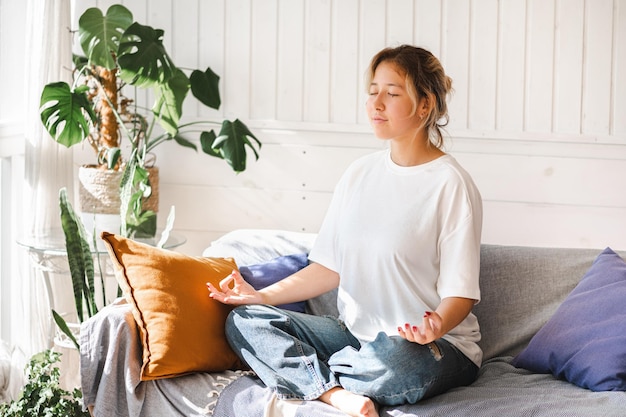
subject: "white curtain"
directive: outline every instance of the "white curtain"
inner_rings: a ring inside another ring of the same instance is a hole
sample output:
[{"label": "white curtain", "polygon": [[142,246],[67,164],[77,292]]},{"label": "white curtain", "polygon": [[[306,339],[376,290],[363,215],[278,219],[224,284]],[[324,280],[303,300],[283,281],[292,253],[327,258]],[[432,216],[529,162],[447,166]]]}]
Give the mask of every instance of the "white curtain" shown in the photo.
[{"label": "white curtain", "polygon": [[[23,195],[25,210],[22,214],[22,235],[44,235],[54,228],[60,228],[58,196],[60,187],[67,187],[69,196],[73,195],[73,164],[72,151],[56,143],[43,128],[39,114],[40,97],[43,86],[48,82],[62,80],[69,83],[71,79],[71,4],[70,0],[27,0],[26,44],[25,127],[25,191]],[[49,347],[50,312],[44,286],[41,278],[24,252],[24,258],[20,259],[21,275],[15,285],[21,293],[19,304],[22,312],[14,323],[14,329],[19,329],[19,334],[14,338],[27,356]],[[22,330],[29,329],[29,333]]]}]

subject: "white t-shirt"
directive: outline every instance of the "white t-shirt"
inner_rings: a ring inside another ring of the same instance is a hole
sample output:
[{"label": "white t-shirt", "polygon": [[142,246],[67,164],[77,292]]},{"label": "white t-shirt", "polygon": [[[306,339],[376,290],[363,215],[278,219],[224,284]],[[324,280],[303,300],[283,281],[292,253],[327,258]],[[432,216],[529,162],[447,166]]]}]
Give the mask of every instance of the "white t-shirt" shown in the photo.
[{"label": "white t-shirt", "polygon": [[[421,325],[425,311],[434,311],[444,297],[459,297],[480,300],[479,278],[482,217],[482,203],[480,195],[470,176],[451,155],[446,155],[427,163],[410,167],[397,166],[391,159],[389,149],[363,157],[351,164],[337,185],[327,213],[309,258],[313,261],[339,273],[338,306],[340,317],[355,336],[364,342],[373,340],[380,331],[397,336],[397,328],[407,323]],[[458,348],[471,360],[480,367],[483,353],[476,343],[480,338],[479,326],[475,315],[471,314],[444,337]]]}]

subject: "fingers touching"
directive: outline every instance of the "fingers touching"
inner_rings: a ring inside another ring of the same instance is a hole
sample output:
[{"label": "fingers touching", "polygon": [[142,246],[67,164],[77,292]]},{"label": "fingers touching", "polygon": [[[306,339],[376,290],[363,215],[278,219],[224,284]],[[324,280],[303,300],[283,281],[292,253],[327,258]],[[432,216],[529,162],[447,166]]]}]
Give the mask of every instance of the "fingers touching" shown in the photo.
[{"label": "fingers touching", "polygon": [[398,334],[402,337],[409,341],[421,344],[426,344],[432,342],[440,337],[439,330],[441,327],[441,318],[437,313],[426,311],[423,317],[422,323],[419,325],[414,325],[407,323],[403,326],[398,326]]}]

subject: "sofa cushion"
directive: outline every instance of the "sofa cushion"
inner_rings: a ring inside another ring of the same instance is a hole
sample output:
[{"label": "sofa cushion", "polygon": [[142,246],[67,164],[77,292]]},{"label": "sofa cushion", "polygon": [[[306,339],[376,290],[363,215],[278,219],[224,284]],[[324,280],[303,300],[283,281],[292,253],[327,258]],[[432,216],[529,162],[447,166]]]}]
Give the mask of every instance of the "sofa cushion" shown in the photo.
[{"label": "sofa cushion", "polygon": [[141,380],[165,378],[196,371],[213,372],[241,368],[240,360],[231,349],[224,335],[224,325],[226,317],[232,308],[210,298],[205,283],[210,282],[217,286],[220,281],[238,267],[232,259],[191,257],[183,254],[158,248],[103,231],[102,236],[114,266],[117,280],[127,300],[133,307],[132,312],[141,334],[142,356]]},{"label": "sofa cushion", "polygon": [[550,319],[531,340],[527,348],[514,358],[513,365],[535,372],[551,373],[557,377],[594,391],[626,391],[626,333],[624,329],[626,317],[626,264],[623,259],[608,247],[599,255],[583,278],[560,306]]},{"label": "sofa cushion", "polygon": [[[246,266],[241,266],[239,270],[243,278],[257,290],[264,288],[293,274],[308,265],[308,258],[307,254],[294,254],[277,257],[268,261]],[[277,307],[299,312],[305,312],[306,301],[278,305]]]}]

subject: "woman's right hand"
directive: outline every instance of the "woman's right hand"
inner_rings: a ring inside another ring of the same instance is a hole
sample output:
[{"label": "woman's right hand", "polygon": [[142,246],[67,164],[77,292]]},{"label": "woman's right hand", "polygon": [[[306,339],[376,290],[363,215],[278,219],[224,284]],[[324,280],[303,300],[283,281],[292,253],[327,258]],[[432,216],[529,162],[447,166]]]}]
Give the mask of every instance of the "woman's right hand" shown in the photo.
[{"label": "woman's right hand", "polygon": [[252,304],[262,304],[264,300],[262,296],[254,287],[244,280],[239,271],[233,269],[233,272],[228,276],[220,281],[219,285],[219,289],[210,283],[206,284],[209,291],[209,296],[212,298],[225,304],[239,305]]}]

